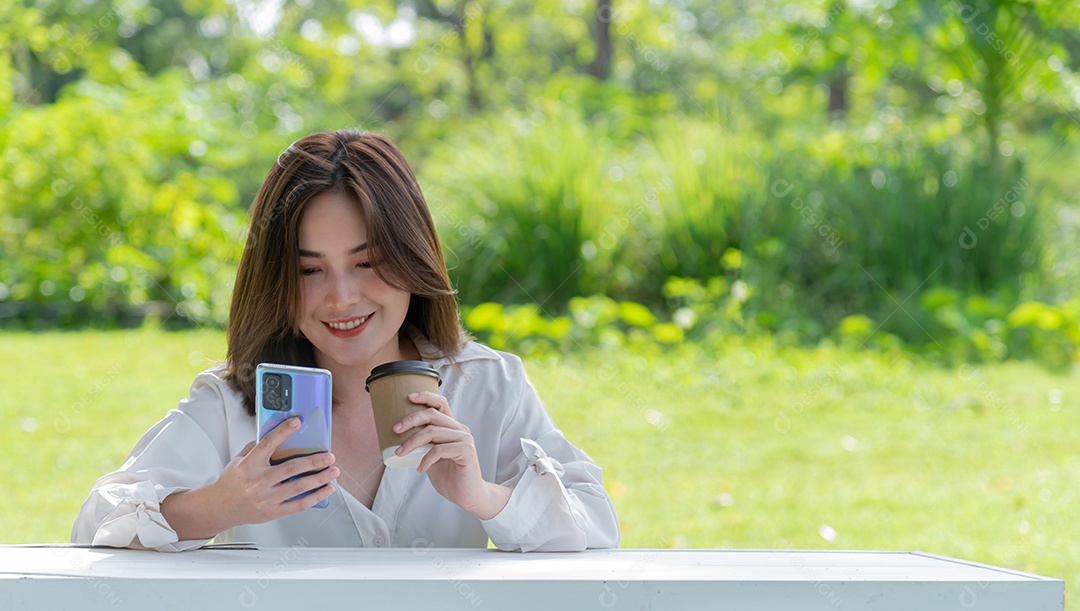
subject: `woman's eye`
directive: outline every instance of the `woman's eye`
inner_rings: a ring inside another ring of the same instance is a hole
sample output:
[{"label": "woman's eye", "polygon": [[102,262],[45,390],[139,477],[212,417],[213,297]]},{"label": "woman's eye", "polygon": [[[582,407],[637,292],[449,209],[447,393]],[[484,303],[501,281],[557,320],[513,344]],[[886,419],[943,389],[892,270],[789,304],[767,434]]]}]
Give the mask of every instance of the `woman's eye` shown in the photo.
[{"label": "woman's eye", "polygon": [[301,270],[301,274],[305,276],[309,276],[314,274],[318,272],[320,270],[317,268],[312,268],[308,267],[310,268],[302,268]]},{"label": "woman's eye", "polygon": [[358,263],[357,266],[363,268],[368,269],[372,268],[372,264],[371,261],[365,261]]}]

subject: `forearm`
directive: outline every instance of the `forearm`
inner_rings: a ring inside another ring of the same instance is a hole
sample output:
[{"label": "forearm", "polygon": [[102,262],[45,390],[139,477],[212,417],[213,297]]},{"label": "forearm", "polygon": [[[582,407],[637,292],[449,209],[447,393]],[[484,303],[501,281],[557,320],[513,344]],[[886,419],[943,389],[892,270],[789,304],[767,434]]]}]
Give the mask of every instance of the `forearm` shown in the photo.
[{"label": "forearm", "polygon": [[508,487],[488,482],[485,482],[486,496],[484,500],[471,508],[467,508],[468,511],[481,520],[488,520],[499,514],[507,504],[512,494],[513,490]]},{"label": "forearm", "polygon": [[226,521],[221,512],[217,510],[217,503],[211,498],[213,494],[209,485],[200,488],[174,493],[165,498],[161,504],[161,512],[170,526],[177,534],[179,541],[189,540],[210,539],[234,526]]}]

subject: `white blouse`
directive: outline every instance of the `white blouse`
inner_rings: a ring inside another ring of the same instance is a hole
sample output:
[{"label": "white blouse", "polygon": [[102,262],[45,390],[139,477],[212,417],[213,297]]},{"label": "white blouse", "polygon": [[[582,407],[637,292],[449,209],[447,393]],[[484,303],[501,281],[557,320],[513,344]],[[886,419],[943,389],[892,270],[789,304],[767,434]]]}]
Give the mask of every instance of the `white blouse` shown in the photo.
[{"label": "white blouse", "polygon": [[[513,488],[510,500],[501,512],[489,520],[479,519],[437,493],[425,474],[412,469],[385,468],[371,510],[336,484],[327,508],[314,508],[266,523],[241,525],[216,536],[215,542],[251,542],[261,547],[486,547],[488,539],[504,551],[574,551],[589,548],[614,548],[619,546],[619,528],[614,508],[602,485],[602,469],[564,437],[544,408],[527,379],[520,358],[471,342],[455,357],[460,373],[421,334],[412,337],[423,359],[438,369],[443,381],[440,390],[447,399],[455,419],[469,427],[473,435],[483,479]],[[97,480],[73,525],[72,543],[177,551],[199,548],[210,540],[180,540],[160,511],[161,502],[170,494],[215,482],[227,463],[255,438],[256,420],[246,412],[241,395],[222,379],[222,364],[196,376],[189,395],[141,438],[120,469]]]}]

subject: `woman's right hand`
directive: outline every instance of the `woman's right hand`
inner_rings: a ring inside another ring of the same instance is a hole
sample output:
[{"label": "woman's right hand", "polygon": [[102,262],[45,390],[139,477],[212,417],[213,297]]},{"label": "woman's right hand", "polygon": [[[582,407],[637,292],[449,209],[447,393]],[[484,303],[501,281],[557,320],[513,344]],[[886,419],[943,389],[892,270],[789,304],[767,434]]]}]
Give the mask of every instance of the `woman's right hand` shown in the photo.
[{"label": "woman's right hand", "polygon": [[[215,482],[201,488],[172,494],[164,499],[161,509],[164,516],[181,540],[209,539],[235,526],[262,523],[304,511],[330,496],[336,489],[328,483],[340,475],[340,469],[333,467],[334,457],[330,452],[322,452],[272,465],[269,460],[281,443],[298,429],[299,419],[294,417],[275,427],[257,444],[251,441],[229,462]],[[325,467],[322,471],[287,481],[291,477]],[[299,498],[293,498],[308,491],[312,493]]]},{"label": "woman's right hand", "polygon": [[[340,474],[340,470],[332,465],[335,459],[332,453],[322,452],[286,461],[277,465],[270,465],[271,456],[284,441],[299,428],[300,420],[294,417],[283,422],[269,432],[258,444],[250,442],[226,466],[216,482],[212,486],[218,499],[216,505],[224,518],[234,525],[262,523],[304,511],[330,496],[335,488],[328,484]],[[320,469],[324,470],[288,481],[291,477]],[[300,498],[292,498],[309,491],[313,492]]]}]

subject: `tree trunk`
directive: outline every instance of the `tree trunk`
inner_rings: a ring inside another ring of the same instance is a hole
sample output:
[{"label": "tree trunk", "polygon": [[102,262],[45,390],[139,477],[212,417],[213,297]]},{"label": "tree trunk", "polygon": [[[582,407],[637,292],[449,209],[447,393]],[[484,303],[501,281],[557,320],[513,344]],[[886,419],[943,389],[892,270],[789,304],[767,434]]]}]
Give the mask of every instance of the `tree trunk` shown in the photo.
[{"label": "tree trunk", "polygon": [[848,98],[847,94],[848,80],[848,75],[846,69],[841,65],[831,76],[828,84],[829,90],[829,95],[828,112],[830,119],[844,119],[848,110]]},{"label": "tree trunk", "polygon": [[612,4],[613,0],[597,0],[596,10],[594,14],[594,32],[595,54],[593,60],[588,69],[588,73],[598,80],[602,81],[607,80],[611,73],[612,51],[610,32],[610,24],[614,15]]},{"label": "tree trunk", "polygon": [[463,61],[468,83],[468,104],[471,111],[480,111],[482,108],[482,102],[475,67],[475,58],[472,52],[466,45],[464,52]]}]

